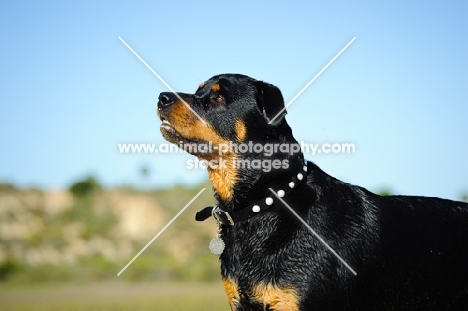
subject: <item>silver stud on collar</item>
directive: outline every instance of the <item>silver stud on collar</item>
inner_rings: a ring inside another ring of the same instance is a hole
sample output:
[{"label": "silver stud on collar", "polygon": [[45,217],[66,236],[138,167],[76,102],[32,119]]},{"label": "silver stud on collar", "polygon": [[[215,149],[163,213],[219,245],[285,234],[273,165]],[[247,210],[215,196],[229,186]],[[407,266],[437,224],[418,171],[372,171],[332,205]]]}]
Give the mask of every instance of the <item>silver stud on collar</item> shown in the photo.
[{"label": "silver stud on collar", "polygon": [[304,179],[303,178],[303,174],[302,173],[298,173],[297,175],[297,179],[300,180]]},{"label": "silver stud on collar", "polygon": [[260,212],[260,206],[259,205],[255,205],[252,207],[252,211],[256,213]]},{"label": "silver stud on collar", "polygon": [[267,197],[265,200],[265,203],[268,205],[272,205],[273,203],[273,199],[271,197]]},{"label": "silver stud on collar", "polygon": [[279,190],[277,193],[278,197],[282,198],[283,196],[284,198],[285,192],[284,190],[283,190]]},{"label": "silver stud on collar", "polygon": [[289,184],[288,184],[291,189],[294,188],[295,184],[295,183],[291,181]]},{"label": "silver stud on collar", "polygon": [[304,172],[307,172],[307,165],[304,165],[303,168]]}]

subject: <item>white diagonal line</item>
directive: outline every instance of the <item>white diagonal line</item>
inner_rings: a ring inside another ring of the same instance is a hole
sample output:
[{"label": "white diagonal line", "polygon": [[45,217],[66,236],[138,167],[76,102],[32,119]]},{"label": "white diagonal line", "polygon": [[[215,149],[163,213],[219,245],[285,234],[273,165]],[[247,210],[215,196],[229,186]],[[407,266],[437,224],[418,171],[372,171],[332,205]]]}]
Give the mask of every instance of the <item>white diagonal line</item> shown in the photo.
[{"label": "white diagonal line", "polygon": [[153,73],[170,91],[182,102],[187,106],[187,108],[191,110],[194,114],[199,119],[206,125],[206,121],[203,120],[190,106],[187,102],[183,100],[167,82],[157,73],[141,58],[139,54],[134,51],[127,43],[126,41],[119,36],[118,37],[118,38],[135,56]]},{"label": "white diagonal line", "polygon": [[146,246],[136,255],[134,257],[117,275],[118,276],[125,271],[132,262],[142,254],[145,249],[149,247],[149,245],[153,243],[172,223],[173,222],[187,209],[190,205],[206,188],[202,188],[196,196],[192,198],[190,202],[187,203],[185,207],[180,210],[166,225],[162,228],[150,242],[148,242]]},{"label": "white diagonal line", "polygon": [[356,37],[353,37],[332,59],[307,83],[289,102],[288,102],[282,110],[280,110],[276,116],[267,123],[271,125],[273,121],[285,110],[307,89],[331,64],[353,43],[355,41]]},{"label": "white diagonal line", "polygon": [[311,232],[314,235],[318,238],[320,242],[332,252],[346,267],[347,268],[355,275],[357,275],[357,273],[348,265],[344,259],[338,255],[336,251],[327,244],[322,237],[315,232],[295,211],[281,198],[279,197],[275,191],[271,188],[268,189],[288,208]]}]

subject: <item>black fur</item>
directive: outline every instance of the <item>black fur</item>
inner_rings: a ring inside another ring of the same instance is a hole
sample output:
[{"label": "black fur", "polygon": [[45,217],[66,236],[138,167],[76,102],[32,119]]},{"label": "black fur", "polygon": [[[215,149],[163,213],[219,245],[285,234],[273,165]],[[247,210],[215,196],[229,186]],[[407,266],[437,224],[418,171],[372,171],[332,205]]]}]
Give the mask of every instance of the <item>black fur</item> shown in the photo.
[{"label": "black fur", "polygon": [[[227,246],[220,257],[222,277],[235,281],[238,297],[233,303],[234,310],[285,310],[271,305],[265,305],[252,297],[252,288],[261,283],[273,284],[279,288],[294,288],[298,297],[297,310],[468,310],[468,204],[439,198],[406,196],[379,196],[363,188],[342,182],[328,175],[313,163],[307,162],[306,182],[284,199],[358,274],[354,275],[285,207],[278,202],[270,211],[231,226],[222,224],[221,236]],[[241,75],[226,74],[212,77],[194,95],[180,94],[201,117],[210,124],[212,130],[225,139],[236,141],[235,122],[240,119],[246,127],[247,136],[244,140],[262,144],[273,143],[297,144],[283,114],[272,123],[267,124],[285,106],[279,89],[269,84]],[[236,178],[233,182],[233,195],[228,198],[217,197],[220,207],[226,211],[236,211],[270,195],[268,188],[274,189],[287,181],[294,172],[295,164],[303,160],[301,152],[293,154],[276,153],[270,156],[254,153],[241,153],[239,157],[250,160],[287,160],[290,168],[267,171],[260,169],[238,169]],[[168,107],[159,103],[160,118],[171,115]],[[219,105],[211,100],[213,93],[222,95],[225,101]],[[220,91],[214,92],[209,88],[215,83],[220,84]],[[199,137],[184,137],[185,141],[200,141]]]}]

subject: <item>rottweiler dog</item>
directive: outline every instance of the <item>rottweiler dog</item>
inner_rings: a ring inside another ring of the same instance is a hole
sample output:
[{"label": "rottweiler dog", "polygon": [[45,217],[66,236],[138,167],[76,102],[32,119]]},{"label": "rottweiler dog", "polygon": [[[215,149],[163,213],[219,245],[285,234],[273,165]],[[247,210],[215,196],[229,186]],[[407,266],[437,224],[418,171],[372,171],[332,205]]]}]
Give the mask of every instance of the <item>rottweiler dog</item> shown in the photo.
[{"label": "rottweiler dog", "polygon": [[158,110],[163,138],[205,161],[218,205],[200,211],[196,218],[201,221],[213,215],[218,222],[219,235],[214,248],[220,255],[222,281],[232,310],[468,310],[468,204],[434,197],[402,196],[380,196],[360,187],[343,182],[328,175],[312,162],[306,161],[285,118],[286,113],[282,95],[279,89],[271,84],[238,74],[221,74],[213,77],[200,85],[194,94],[164,92],[159,95]]}]

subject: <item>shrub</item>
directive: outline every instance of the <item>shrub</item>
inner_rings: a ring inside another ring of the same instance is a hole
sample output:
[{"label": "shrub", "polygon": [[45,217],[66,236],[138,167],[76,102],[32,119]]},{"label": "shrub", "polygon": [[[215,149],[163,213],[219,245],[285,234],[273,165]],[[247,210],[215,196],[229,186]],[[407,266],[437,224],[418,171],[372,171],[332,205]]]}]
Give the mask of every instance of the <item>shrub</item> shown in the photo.
[{"label": "shrub", "polygon": [[84,180],[78,181],[72,184],[69,188],[69,190],[75,198],[82,198],[87,197],[93,194],[102,190],[102,187],[98,181],[92,176],[87,176]]}]

